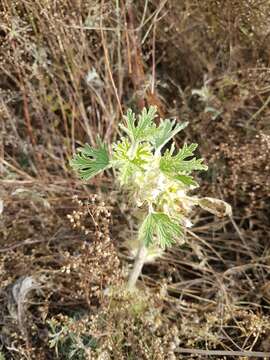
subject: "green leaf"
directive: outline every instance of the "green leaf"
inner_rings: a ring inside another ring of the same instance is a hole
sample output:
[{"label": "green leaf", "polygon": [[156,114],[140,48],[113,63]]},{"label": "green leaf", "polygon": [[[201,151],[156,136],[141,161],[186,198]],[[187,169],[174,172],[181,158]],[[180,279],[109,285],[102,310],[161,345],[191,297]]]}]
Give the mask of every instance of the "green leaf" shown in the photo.
[{"label": "green leaf", "polygon": [[156,126],[154,122],[154,119],[156,115],[156,107],[151,106],[148,111],[144,107],[136,125],[136,118],[134,114],[130,108],[127,112],[127,115],[123,117],[126,121],[127,127],[122,124],[119,125],[122,130],[128,135],[132,143],[138,143],[144,141],[148,141],[154,134],[157,130]]},{"label": "green leaf", "polygon": [[124,138],[121,142],[119,142],[113,146],[113,155],[111,163],[114,167],[119,169],[120,173],[119,176],[121,184],[127,184],[135,173],[138,171],[143,171],[145,166],[149,161],[152,156],[151,148],[150,148],[149,144],[144,143],[142,144],[137,144],[134,148],[128,140]]},{"label": "green leaf", "polygon": [[179,152],[175,155],[173,155],[174,147],[172,146],[171,150],[167,150],[163,156],[160,161],[160,170],[167,176],[180,181],[184,184],[189,186],[192,185],[196,185],[196,183],[190,175],[192,171],[197,170],[207,170],[207,166],[202,163],[204,159],[198,159],[194,157],[188,160],[186,159],[194,156],[194,152],[197,148],[197,144],[192,144],[190,145],[184,144],[183,148],[179,150]]},{"label": "green leaf", "polygon": [[79,176],[84,180],[88,180],[107,168],[110,167],[110,163],[108,150],[106,145],[98,138],[97,140],[98,146],[97,148],[92,148],[89,144],[85,144],[84,147],[78,149],[78,153],[74,155],[73,159],[70,162],[70,164],[74,170],[78,172]]},{"label": "green leaf", "polygon": [[176,180],[180,181],[184,184],[188,186],[198,186],[198,183],[194,180],[192,176],[184,175],[176,175],[175,178]]},{"label": "green leaf", "polygon": [[154,219],[152,215],[153,214],[148,214],[148,215],[143,222],[139,230],[139,239],[143,241],[146,246],[148,246],[152,244],[153,243],[153,239],[155,226]]},{"label": "green leaf", "polygon": [[167,214],[160,212],[156,212],[154,213],[150,213],[145,219],[140,228],[139,233],[139,239],[143,241],[147,247],[154,243],[154,237],[156,237],[159,244],[162,248],[166,248],[167,246],[171,246],[175,241],[176,238],[182,235],[182,230],[180,225],[174,220],[170,218]]},{"label": "green leaf", "polygon": [[150,140],[156,150],[159,150],[171,140],[174,136],[188,125],[188,121],[180,124],[176,124],[175,126],[175,120],[172,121],[168,119],[165,119],[167,120],[162,121],[152,139]]}]

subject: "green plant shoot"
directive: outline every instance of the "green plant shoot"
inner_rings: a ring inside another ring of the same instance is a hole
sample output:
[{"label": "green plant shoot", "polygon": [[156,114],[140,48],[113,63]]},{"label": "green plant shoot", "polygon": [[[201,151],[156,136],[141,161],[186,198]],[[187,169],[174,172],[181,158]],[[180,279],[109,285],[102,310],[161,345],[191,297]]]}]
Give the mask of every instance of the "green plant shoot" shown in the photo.
[{"label": "green plant shoot", "polygon": [[155,124],[156,110],[155,106],[148,109],[144,109],[137,119],[131,109],[124,118],[125,124],[120,124],[120,129],[122,136],[118,142],[112,144],[111,150],[98,137],[96,149],[87,144],[78,150],[70,164],[83,180],[88,180],[103,171],[110,168],[115,169],[120,185],[129,191],[132,201],[140,211],[140,221],[136,243],[136,254],[134,267],[129,277],[128,289],[134,288],[144,263],[153,259],[157,254],[161,254],[164,249],[171,246],[176,242],[181,243],[185,241],[185,228],[192,225],[189,218],[193,206],[198,205],[218,216],[222,216],[231,213],[231,209],[228,204],[220,200],[209,198],[200,198],[189,195],[189,191],[199,186],[193,176],[194,171],[206,171],[207,167],[200,158],[196,158],[194,154],[198,144],[184,144],[182,148],[177,151],[173,138],[189,124],[186,122],[177,124],[175,120],[160,120],[159,126]]}]

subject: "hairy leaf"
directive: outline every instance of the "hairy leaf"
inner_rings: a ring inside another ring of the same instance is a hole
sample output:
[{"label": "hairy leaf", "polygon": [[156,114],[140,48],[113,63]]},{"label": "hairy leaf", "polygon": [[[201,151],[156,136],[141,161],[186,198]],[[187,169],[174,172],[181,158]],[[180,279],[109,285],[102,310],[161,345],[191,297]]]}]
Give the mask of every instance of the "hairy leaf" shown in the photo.
[{"label": "hairy leaf", "polygon": [[146,246],[150,246],[154,242],[154,238],[156,237],[159,245],[164,248],[173,244],[176,238],[182,235],[182,230],[180,225],[166,214],[161,212],[152,213],[148,214],[141,226],[139,233],[139,238],[144,242]]},{"label": "hairy leaf", "polygon": [[153,241],[155,226],[154,220],[152,214],[148,214],[144,221],[143,222],[139,230],[139,239],[143,241],[147,247],[153,243]]},{"label": "hairy leaf", "polygon": [[186,185],[196,185],[196,183],[190,175],[192,171],[197,170],[207,170],[207,166],[202,163],[204,159],[198,159],[194,157],[188,160],[186,159],[194,156],[194,152],[197,147],[197,144],[192,144],[190,145],[184,144],[183,148],[179,150],[179,151],[175,156],[173,153],[174,148],[172,145],[171,151],[167,150],[164,155],[160,160],[160,169],[165,175],[174,179],[180,181]]},{"label": "hairy leaf", "polygon": [[78,149],[78,153],[74,155],[73,159],[70,161],[70,165],[77,171],[80,177],[84,180],[88,180],[107,168],[110,167],[110,163],[108,150],[106,145],[102,143],[100,139],[98,139],[98,147],[94,148],[87,144],[83,147]]},{"label": "hairy leaf", "polygon": [[136,124],[136,118],[134,113],[129,109],[126,116],[124,117],[126,121],[127,127],[122,124],[119,125],[122,130],[128,135],[132,143],[138,143],[144,141],[148,141],[154,134],[157,130],[156,126],[154,122],[154,119],[156,115],[156,107],[151,106],[148,111],[145,107],[139,117],[139,118]]},{"label": "hairy leaf", "polygon": [[163,121],[162,121],[152,139],[150,140],[156,150],[159,150],[171,140],[174,136],[188,125],[188,121],[180,124],[176,124],[175,126],[175,120],[172,121],[168,119],[167,119]]},{"label": "hairy leaf", "polygon": [[120,169],[119,175],[121,184],[127,184],[132,177],[138,170],[142,171],[152,155],[150,146],[147,144],[137,144],[133,149],[131,143],[127,139],[123,139],[120,143],[115,144],[113,154],[112,160],[111,164],[116,168]]}]

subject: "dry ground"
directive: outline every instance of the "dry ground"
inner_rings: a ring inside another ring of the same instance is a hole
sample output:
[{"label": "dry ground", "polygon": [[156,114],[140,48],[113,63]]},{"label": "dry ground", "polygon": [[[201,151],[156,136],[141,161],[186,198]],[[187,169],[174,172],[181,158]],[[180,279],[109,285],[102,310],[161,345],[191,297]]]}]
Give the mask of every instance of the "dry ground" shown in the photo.
[{"label": "dry ground", "polygon": [[[0,7],[0,259],[0,359],[215,359],[258,358],[270,352],[270,167],[270,59],[269,0],[182,0],[110,0],[30,0],[0,0]],[[194,226],[187,236],[186,245],[168,250],[161,260],[145,267],[136,299],[131,299],[122,289],[132,259],[125,246],[125,240],[133,235],[132,208],[127,206],[124,195],[120,193],[110,172],[86,185],[74,177],[68,163],[77,145],[87,142],[94,143],[97,132],[109,142],[117,138],[117,125],[128,106],[137,111],[148,105],[157,105],[160,117],[175,117],[180,121],[189,120],[189,127],[178,141],[198,142],[201,154],[209,165],[209,172],[200,179],[202,194],[224,199],[233,206],[233,218],[220,220],[201,212],[194,213]],[[106,294],[108,288],[112,289],[112,297]]]}]

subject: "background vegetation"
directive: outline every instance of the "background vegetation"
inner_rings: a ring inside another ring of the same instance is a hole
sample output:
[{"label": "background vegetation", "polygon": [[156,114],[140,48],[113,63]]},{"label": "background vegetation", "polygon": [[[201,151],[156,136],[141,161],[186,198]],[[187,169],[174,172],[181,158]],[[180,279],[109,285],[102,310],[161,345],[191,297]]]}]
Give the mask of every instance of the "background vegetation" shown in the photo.
[{"label": "background vegetation", "polygon": [[[270,152],[270,57],[269,24],[270,6],[268,0],[135,0],[57,0],[1,0],[0,5],[0,182],[0,321],[1,359],[185,359],[198,358],[198,352],[210,359],[214,350],[218,351],[213,358],[235,358],[250,355],[256,358],[270,351],[270,279],[269,275],[270,259],[270,178],[269,174]],[[188,241],[185,246],[171,248],[159,262],[145,266],[140,291],[135,302],[117,290],[113,300],[106,295],[107,287],[120,288],[132,260],[125,241],[132,238],[134,222],[124,196],[118,192],[110,174],[94,179],[89,185],[83,184],[73,175],[68,163],[77,145],[89,142],[94,145],[97,133],[108,142],[117,139],[117,126],[128,106],[136,112],[149,105],[157,105],[160,117],[174,117],[180,121],[189,121],[189,125],[178,139],[180,145],[185,140],[199,143],[200,155],[206,159],[210,171],[200,179],[202,195],[222,198],[233,206],[233,217],[222,221],[201,211],[194,213],[194,227],[187,233]]]}]

